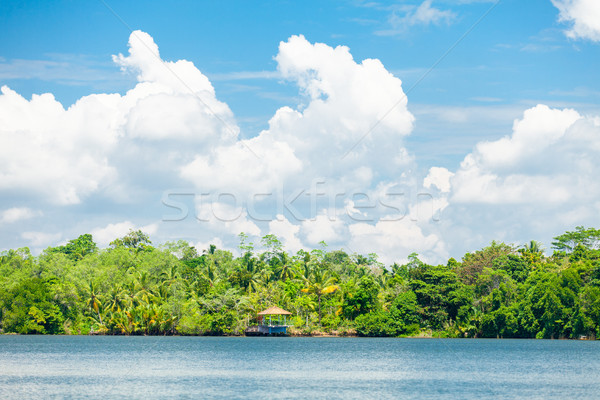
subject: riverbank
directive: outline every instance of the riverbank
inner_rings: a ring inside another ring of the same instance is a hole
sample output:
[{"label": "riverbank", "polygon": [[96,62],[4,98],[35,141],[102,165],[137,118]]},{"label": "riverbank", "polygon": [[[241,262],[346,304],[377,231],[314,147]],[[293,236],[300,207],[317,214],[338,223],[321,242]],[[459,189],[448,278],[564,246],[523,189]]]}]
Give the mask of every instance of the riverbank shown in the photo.
[{"label": "riverbank", "polygon": [[342,330],[326,331],[314,330],[308,331],[299,329],[295,329],[291,326],[288,330],[288,336],[297,337],[359,337],[354,329]]},{"label": "riverbank", "polygon": [[[593,337],[568,338],[564,337],[554,338],[536,338],[532,337],[514,338],[505,338],[501,337],[493,338],[469,337],[460,337],[448,336],[438,332],[422,332],[416,335],[405,335],[396,337],[386,336],[381,336],[378,338],[419,339],[471,339],[475,340],[479,339],[492,340],[550,340],[573,341],[596,341],[597,339]],[[90,336],[107,337],[111,336],[116,337],[165,337],[167,336],[180,337],[251,337],[252,336],[241,334],[219,334],[221,335],[207,334],[188,335],[182,334],[132,334],[128,335],[122,334],[111,334],[98,332],[87,334],[36,334],[4,333],[0,332],[0,336],[74,336],[85,337]],[[299,330],[290,330],[287,335],[279,335],[282,337],[300,337],[323,338],[377,338],[358,335],[355,330],[326,332],[316,330],[311,332],[307,332]]]}]

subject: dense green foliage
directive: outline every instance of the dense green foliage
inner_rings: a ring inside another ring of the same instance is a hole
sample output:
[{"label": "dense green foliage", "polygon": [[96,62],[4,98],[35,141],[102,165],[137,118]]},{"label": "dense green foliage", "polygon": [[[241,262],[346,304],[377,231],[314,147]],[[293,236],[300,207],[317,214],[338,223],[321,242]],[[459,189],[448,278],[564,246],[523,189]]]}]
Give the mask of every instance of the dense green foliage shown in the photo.
[{"label": "dense green foliage", "polygon": [[267,235],[261,241],[262,251],[256,252],[246,235],[240,234],[240,258],[212,245],[200,254],[184,240],[155,247],[143,232],[136,231],[112,242],[108,249],[98,249],[89,233],[70,241],[66,245],[47,249],[35,258],[27,248],[6,251],[0,254],[0,329],[4,332],[61,334],[164,334],[209,335],[238,334],[255,321],[256,313],[274,304],[293,312],[292,323],[297,333],[332,332],[365,336],[392,336],[415,335],[461,337],[577,338],[584,336],[595,338],[600,336],[600,236],[598,230],[579,227],[555,238],[553,255],[546,258],[539,242],[533,241],[520,248],[495,242],[481,250],[466,254],[461,261],[450,259],[446,265],[428,265],[412,253],[407,264],[384,267],[375,256],[350,255],[340,250],[328,251],[324,243],[321,249],[289,255],[275,236]]}]

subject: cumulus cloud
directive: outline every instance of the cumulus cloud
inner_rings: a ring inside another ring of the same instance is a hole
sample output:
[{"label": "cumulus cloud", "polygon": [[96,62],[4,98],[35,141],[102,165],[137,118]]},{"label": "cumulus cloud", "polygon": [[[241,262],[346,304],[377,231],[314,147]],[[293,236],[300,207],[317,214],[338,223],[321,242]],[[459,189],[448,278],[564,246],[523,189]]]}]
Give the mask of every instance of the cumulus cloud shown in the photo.
[{"label": "cumulus cloud", "polygon": [[[0,192],[36,200],[44,206],[71,205],[100,199],[137,204],[147,200],[150,194],[191,183],[202,192],[250,196],[278,191],[302,192],[311,188],[315,181],[326,183],[328,194],[367,191],[379,197],[378,188],[391,186],[403,179],[407,170],[414,167],[414,161],[403,145],[403,138],[411,133],[414,123],[400,79],[388,72],[378,59],[355,61],[347,47],[312,43],[302,36],[293,36],[280,44],[276,57],[278,76],[296,84],[304,103],[279,108],[270,119],[267,129],[248,139],[241,139],[233,114],[227,105],[219,100],[209,79],[188,60],[164,61],[151,35],[135,30],[130,36],[128,53],[115,55],[112,60],[126,73],[135,73],[138,83],[124,94],[93,94],[83,97],[66,110],[51,94],[34,95],[29,101],[7,87],[3,87],[0,99]],[[256,222],[242,204],[231,205],[212,198],[208,204],[196,205],[196,220],[213,235],[236,235],[242,231],[255,236],[271,231],[281,234],[286,245],[296,250],[302,247],[301,237],[311,246],[322,240],[341,242],[349,236],[342,214],[333,222],[325,214],[303,215],[312,221],[295,220],[279,206],[275,214],[267,201],[258,208],[271,210],[266,220]],[[101,247],[139,227],[131,218],[116,218],[102,227],[92,226],[90,230]],[[10,209],[1,214],[3,223],[29,218],[35,213],[28,209]],[[37,232],[29,232],[24,238],[38,244],[55,238]],[[341,198],[355,216],[367,217],[368,211],[358,211],[359,204]],[[302,198],[297,207],[314,210],[332,204],[317,204]],[[150,233],[157,232],[158,225],[143,227]],[[203,233],[203,242],[213,237]]]},{"label": "cumulus cloud", "polygon": [[588,39],[596,42],[600,41],[600,3],[596,0],[551,0],[553,4],[560,12],[559,17],[559,21],[572,24],[571,28],[566,31],[567,36],[574,39]]},{"label": "cumulus cloud", "polygon": [[186,60],[170,62],[161,59],[157,46],[150,35],[141,31],[133,31],[129,39],[129,56],[119,54],[112,59],[126,72],[131,71],[137,73],[138,85],[128,93],[124,101],[129,107],[125,129],[129,136],[153,140],[172,139],[180,140],[184,139],[196,142],[217,141],[228,141],[236,138],[240,130],[235,124],[232,112],[226,104],[217,100],[214,89],[208,78],[190,62]]},{"label": "cumulus cloud", "polygon": [[[197,154],[190,146],[232,142],[238,136],[238,130],[229,107],[216,99],[214,89],[207,78],[189,61],[166,62],[160,59],[157,46],[149,35],[139,30],[130,35],[129,56],[119,55],[113,58],[122,68],[137,72],[139,83],[123,96],[116,94],[94,94],[83,97],[66,110],[51,94],[33,95],[29,101],[6,86],[1,87],[0,102],[0,190],[31,197],[46,196],[52,203],[64,205],[76,204],[95,192],[111,192],[106,188],[122,185],[132,186],[138,177],[135,172],[143,169],[163,172],[178,170],[181,160],[191,160]],[[158,143],[149,146],[148,141]]]},{"label": "cumulus cloud", "polygon": [[[181,167],[181,175],[202,190],[228,192],[238,199],[262,193],[272,194],[279,200],[288,195],[282,192],[284,185],[288,192],[307,194],[302,191],[323,195],[323,206],[328,207],[337,200],[336,194],[341,194],[342,212],[320,212],[313,216],[318,208],[316,199],[306,200],[302,195],[294,205],[301,209],[299,214],[281,214],[281,204],[276,205],[279,215],[270,215],[271,221],[263,228],[240,208],[217,206],[237,217],[236,221],[216,221],[207,208],[201,212],[211,229],[236,234],[242,231],[255,236],[269,231],[280,236],[285,247],[294,252],[303,247],[316,247],[321,240],[331,244],[343,244],[349,239],[345,209],[356,217],[367,218],[366,212],[359,211],[352,200],[344,197],[356,193],[369,192],[374,201],[384,195],[377,190],[390,186],[402,179],[404,172],[412,167],[414,161],[403,145],[403,139],[413,130],[414,118],[407,108],[407,100],[402,88],[402,82],[387,71],[380,61],[371,59],[356,62],[347,47],[341,46],[334,48],[321,43],[311,43],[302,36],[292,36],[285,42],[281,42],[275,59],[282,77],[297,84],[300,91],[305,97],[305,103],[293,108],[288,106],[278,109],[270,120],[268,128],[255,137],[212,148],[208,154],[199,154],[193,161]],[[378,216],[368,216],[374,222]],[[383,181],[392,183],[381,185]]]},{"label": "cumulus cloud", "polygon": [[[434,233],[446,239],[453,252],[472,251],[484,245],[492,239],[514,242],[524,242],[532,238],[549,243],[554,235],[579,225],[598,224],[600,188],[597,177],[600,172],[600,117],[582,114],[572,109],[556,109],[541,104],[525,111],[522,117],[514,122],[512,134],[493,141],[481,141],[465,158],[450,179],[449,192],[440,192],[431,199],[433,209],[444,211]],[[426,179],[425,184],[433,182]]]},{"label": "cumulus cloud", "polygon": [[[275,135],[289,142],[302,158],[317,160],[324,155],[343,155],[359,141],[361,145],[352,153],[353,158],[362,156],[376,162],[373,152],[384,150],[389,146],[394,153],[399,153],[403,148],[400,140],[413,130],[414,117],[407,109],[407,99],[402,89],[402,82],[387,71],[379,60],[367,59],[359,63],[355,62],[348,48],[344,46],[333,48],[321,43],[310,44],[303,36],[293,36],[286,42],[280,43],[279,53],[275,58],[283,77],[296,83],[303,92],[309,96],[309,104],[300,112],[285,108],[280,109],[270,123],[270,129]],[[329,170],[341,171],[335,164],[329,164]],[[386,145],[379,143],[383,139],[387,139]],[[345,159],[341,164],[348,164]]]},{"label": "cumulus cloud", "polygon": [[283,180],[293,174],[301,171],[302,163],[298,160],[293,151],[287,143],[274,140],[268,133],[227,146],[214,147],[208,155],[199,154],[189,163],[181,167],[180,171],[181,175],[201,189],[210,191],[223,190],[238,194],[243,193],[271,192],[281,184]]},{"label": "cumulus cloud", "polygon": [[[412,131],[414,118],[407,108],[407,100],[402,88],[402,82],[386,70],[379,60],[367,59],[358,64],[352,57],[348,48],[343,46],[333,48],[321,43],[311,43],[301,35],[291,37],[285,42],[281,42],[276,60],[282,77],[296,83],[308,102],[295,109],[287,106],[280,108],[270,120],[268,128],[252,139],[242,140],[230,145],[213,148],[209,154],[201,154],[181,169],[182,176],[195,183],[198,187],[212,189],[220,188],[240,192],[273,190],[283,183],[293,181],[297,185],[307,187],[314,178],[324,177],[332,181],[354,181],[354,175],[361,175],[357,186],[372,178],[371,169],[375,167],[380,174],[390,174],[413,161],[402,145],[402,139]],[[213,179],[216,175],[222,179]]]},{"label": "cumulus cloud", "polygon": [[495,141],[478,143],[471,154],[467,155],[452,180],[452,201],[463,202],[500,204],[515,203],[564,203],[572,201],[590,200],[600,193],[600,188],[594,175],[600,172],[600,165],[597,161],[597,153],[600,146],[600,125],[598,117],[585,117],[571,109],[553,109],[544,105],[539,105],[526,111],[522,119],[515,121],[512,135]]},{"label": "cumulus cloud", "polygon": [[31,100],[27,100],[4,85],[0,90],[0,191],[32,192],[37,196],[47,196],[52,202],[60,204],[75,204],[80,202],[81,198],[96,190],[113,176],[115,171],[109,164],[105,151],[114,143],[114,134],[103,132],[113,120],[105,118],[101,111],[112,108],[114,98],[110,96],[94,95],[77,103],[67,110],[51,94],[33,95]]},{"label": "cumulus cloud", "polygon": [[439,190],[444,193],[450,192],[450,178],[455,175],[445,168],[437,167],[432,167],[424,180],[423,185],[426,188],[436,187]]}]

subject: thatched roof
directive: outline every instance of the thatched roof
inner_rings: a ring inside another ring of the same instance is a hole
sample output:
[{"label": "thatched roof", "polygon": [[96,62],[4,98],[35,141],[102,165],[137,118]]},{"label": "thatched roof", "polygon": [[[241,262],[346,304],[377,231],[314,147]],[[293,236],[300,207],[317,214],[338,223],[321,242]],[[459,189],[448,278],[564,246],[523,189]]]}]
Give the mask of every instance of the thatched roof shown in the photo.
[{"label": "thatched roof", "polygon": [[272,306],[272,307],[258,313],[258,315],[290,315],[293,314],[276,306]]}]

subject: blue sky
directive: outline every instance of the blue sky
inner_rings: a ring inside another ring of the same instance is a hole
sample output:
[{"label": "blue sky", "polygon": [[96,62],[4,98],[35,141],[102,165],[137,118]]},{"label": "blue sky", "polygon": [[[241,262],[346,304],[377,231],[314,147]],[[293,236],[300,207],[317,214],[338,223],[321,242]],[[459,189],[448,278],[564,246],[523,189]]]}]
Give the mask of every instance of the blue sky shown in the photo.
[{"label": "blue sky", "polygon": [[[573,170],[551,173],[543,161],[552,150],[523,154],[513,125],[516,118],[541,127],[549,116],[541,109],[524,114],[539,104],[547,105],[565,125],[563,133],[547,133],[548,145],[570,147],[573,142],[561,143],[577,120],[587,121],[594,133],[600,109],[598,25],[585,16],[599,14],[593,0],[553,1],[418,0],[389,2],[363,1],[166,2],[108,1],[3,2],[0,6],[0,83],[30,101],[33,94],[51,93],[66,108],[91,94],[118,93],[123,96],[141,82],[135,72],[146,67],[138,63],[124,72],[111,56],[128,53],[131,30],[147,33],[165,61],[189,60],[214,86],[214,103],[228,106],[220,117],[236,131],[238,144],[250,148],[263,131],[289,146],[301,166],[278,176],[282,185],[301,180],[294,177],[310,163],[316,169],[311,179],[326,178],[342,189],[350,177],[299,155],[303,152],[292,144],[298,134],[315,146],[328,145],[296,126],[280,132],[268,123],[285,106],[302,113],[317,107],[317,98],[306,93],[315,87],[300,83],[306,73],[330,68],[324,61],[301,71],[302,55],[296,52],[304,43],[291,44],[291,35],[302,35],[309,45],[347,46],[357,66],[365,59],[378,59],[386,71],[402,81],[402,88],[387,91],[409,100],[398,119],[413,117],[412,126],[381,134],[380,141],[392,144],[404,159],[394,169],[379,165],[377,154],[395,158],[373,144],[359,161],[371,177],[361,185],[358,178],[346,188],[375,193],[378,187],[394,185],[405,188],[408,210],[419,202],[415,194],[428,190],[440,218],[383,229],[380,213],[364,224],[343,220],[294,221],[285,214],[285,229],[265,222],[241,225],[259,235],[277,231],[287,235],[296,247],[312,247],[319,232],[335,246],[358,252],[371,245],[374,251],[390,253],[385,261],[405,259],[412,239],[396,243],[391,236],[420,238],[415,249],[433,260],[456,256],[497,239],[519,244],[533,238],[544,241],[578,224],[592,225],[600,223],[598,210],[559,193],[585,189],[593,204],[596,183],[591,181],[576,187],[561,186],[566,176],[579,177],[581,170],[595,171],[594,153],[589,154],[591,166],[564,164]],[[112,139],[130,147],[130,154],[118,153],[107,144],[109,135],[77,142],[81,149],[106,145],[93,170],[100,175],[85,182],[88,171],[63,190],[75,192],[74,196],[53,196],[34,167],[27,171],[27,148],[18,147],[19,160],[0,165],[5,184],[0,186],[0,237],[3,248],[26,246],[39,250],[92,230],[108,236],[133,227],[148,227],[157,242],[181,237],[201,246],[219,237],[223,247],[235,248],[235,228],[203,224],[191,217],[175,225],[164,221],[163,193],[175,187],[196,193],[204,189],[203,174],[192,168],[216,169],[215,179],[236,185],[229,175],[240,172],[192,162],[205,156],[215,161],[218,147],[231,144],[218,135],[193,142],[194,152],[187,155],[186,165],[162,165],[160,172],[142,168],[137,174],[127,160],[160,154],[159,149],[176,149],[192,146],[174,132],[168,146],[128,130],[131,125],[122,125]],[[60,135],[12,118],[11,100],[0,104],[0,136],[7,149],[15,149],[19,132],[30,129],[34,139],[63,140]],[[511,184],[517,177],[543,178],[530,184],[553,200],[543,204],[497,198],[537,197]],[[513,152],[522,156],[499,164],[481,144],[495,142],[510,136],[513,149],[497,142],[496,152]],[[371,99],[356,97],[358,111],[386,96],[385,74],[365,74],[382,92]],[[37,151],[66,159],[79,150],[41,145]],[[283,75],[280,42],[288,42],[291,72]],[[473,183],[490,176],[496,177],[495,188],[472,189]],[[47,113],[29,104],[28,116],[44,124]],[[369,127],[390,107],[382,101],[381,112],[363,117]],[[341,104],[330,104],[329,112],[339,112],[342,125],[346,111]],[[477,174],[462,165],[470,154],[476,160]],[[275,217],[278,211],[267,201],[257,206]],[[342,154],[349,145],[332,137]],[[569,119],[564,109],[575,109],[579,117]],[[71,138],[86,134],[78,124]],[[446,190],[442,179],[452,179],[452,188]],[[524,222],[534,208],[536,221]],[[261,182],[271,179],[259,174],[251,176]],[[232,189],[208,184],[212,191]],[[67,160],[64,171],[78,168]],[[264,148],[275,155],[282,147]],[[507,212],[520,220],[503,220]],[[76,112],[93,113],[91,107]],[[51,178],[59,180],[59,169]],[[329,87],[326,77],[320,84]],[[276,162],[268,168],[282,167]],[[332,56],[331,63],[341,62]]]}]

